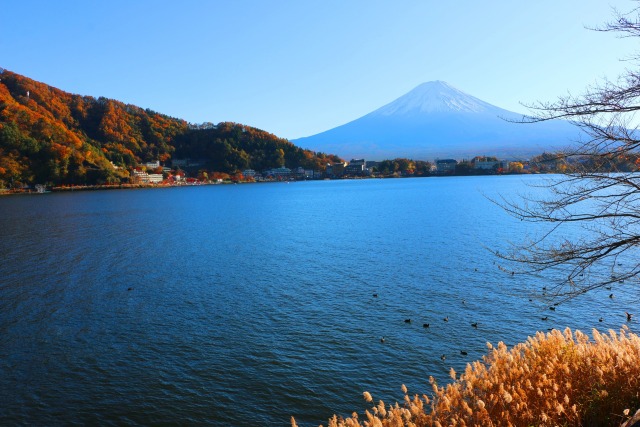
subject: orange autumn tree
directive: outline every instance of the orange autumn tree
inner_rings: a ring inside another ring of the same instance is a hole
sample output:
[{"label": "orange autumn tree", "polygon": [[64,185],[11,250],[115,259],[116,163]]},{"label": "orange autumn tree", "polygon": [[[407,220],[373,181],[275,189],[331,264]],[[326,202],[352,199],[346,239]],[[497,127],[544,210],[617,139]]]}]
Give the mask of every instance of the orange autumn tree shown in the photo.
[{"label": "orange autumn tree", "polygon": [[5,70],[0,77],[0,146],[4,165],[0,171],[0,185],[11,183],[28,184],[49,182],[58,184],[116,182],[127,177],[126,168],[134,166],[137,162],[156,158],[169,159],[174,148],[169,144],[174,136],[186,130],[186,122],[111,100],[71,94]]},{"label": "orange autumn tree", "polygon": [[304,150],[283,139],[262,130],[235,123],[224,122],[217,124],[189,125],[186,121],[104,97],[97,98],[69,93],[0,68],[0,148],[2,155],[0,163],[0,186],[6,186],[41,183],[62,184],[79,184],[114,183],[128,180],[128,171],[143,162],[159,161],[166,165],[174,158],[192,158],[210,171],[230,174],[249,168],[260,170],[284,165],[319,170],[331,159],[337,162],[338,157]]}]

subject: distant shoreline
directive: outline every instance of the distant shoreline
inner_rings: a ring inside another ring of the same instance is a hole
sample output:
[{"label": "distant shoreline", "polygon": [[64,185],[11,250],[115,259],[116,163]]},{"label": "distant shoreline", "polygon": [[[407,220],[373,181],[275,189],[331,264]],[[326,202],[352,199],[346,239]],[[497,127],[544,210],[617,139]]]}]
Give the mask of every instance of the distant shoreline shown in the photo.
[{"label": "distant shoreline", "polygon": [[[263,181],[244,181],[202,182],[191,184],[168,185],[158,184],[118,184],[59,186],[55,186],[48,190],[42,193],[30,188],[26,189],[0,189],[0,196],[21,195],[29,195],[83,191],[96,191],[107,190],[130,189],[154,189],[177,188],[217,185],[252,184],[317,181],[323,181],[315,179],[313,180],[285,180],[279,181],[275,180]],[[529,174],[518,174],[510,173],[508,174],[498,174],[442,175],[414,176],[388,176],[335,178],[331,179],[327,178],[323,180],[351,180],[374,179],[391,179],[414,178],[431,178],[454,177],[463,177],[474,176],[478,177],[489,176],[494,176],[531,175]]]},{"label": "distant shoreline", "polygon": [[56,192],[96,191],[103,190],[131,189],[162,188],[190,187],[194,186],[209,185],[221,185],[217,183],[199,183],[201,184],[175,185],[136,184],[125,184],[103,185],[88,185],[66,186],[56,186],[42,193],[32,189],[26,189],[0,190],[0,196],[19,195],[29,195],[44,194]]}]

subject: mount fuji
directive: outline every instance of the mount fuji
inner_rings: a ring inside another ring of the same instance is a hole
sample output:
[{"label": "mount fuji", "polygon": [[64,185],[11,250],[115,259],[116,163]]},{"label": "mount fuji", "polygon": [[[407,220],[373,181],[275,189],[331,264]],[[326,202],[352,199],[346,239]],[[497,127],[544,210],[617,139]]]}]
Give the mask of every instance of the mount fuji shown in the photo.
[{"label": "mount fuji", "polygon": [[378,160],[402,157],[426,160],[440,157],[469,158],[479,155],[495,156],[507,159],[529,157],[547,151],[562,149],[579,139],[580,131],[567,121],[558,120],[529,124],[513,123],[522,120],[522,115],[497,107],[465,93],[440,80],[424,83],[392,102],[356,120],[318,134],[293,140],[296,145],[316,151],[335,153],[346,158],[363,158]]}]

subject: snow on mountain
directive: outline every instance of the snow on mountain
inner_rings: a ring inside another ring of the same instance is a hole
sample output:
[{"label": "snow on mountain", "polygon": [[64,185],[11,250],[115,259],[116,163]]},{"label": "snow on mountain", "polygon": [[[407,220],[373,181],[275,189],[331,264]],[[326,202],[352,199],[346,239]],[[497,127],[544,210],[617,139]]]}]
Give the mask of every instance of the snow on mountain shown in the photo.
[{"label": "snow on mountain", "polygon": [[505,158],[527,157],[551,150],[563,148],[579,137],[575,127],[564,121],[554,121],[531,124],[512,123],[521,119],[522,115],[497,107],[465,93],[440,80],[421,84],[411,91],[388,104],[356,120],[321,133],[292,141],[297,145],[316,151],[334,153],[346,158],[362,157],[374,160],[389,158],[406,157],[417,159],[433,159],[437,157],[449,157],[460,158],[478,155],[490,155]]},{"label": "snow on mountain", "polygon": [[443,112],[452,111],[474,113],[485,113],[497,110],[497,108],[479,99],[464,93],[442,81],[435,81],[421,84],[411,91],[392,102],[371,113],[384,116],[399,115],[424,114],[438,112]]}]

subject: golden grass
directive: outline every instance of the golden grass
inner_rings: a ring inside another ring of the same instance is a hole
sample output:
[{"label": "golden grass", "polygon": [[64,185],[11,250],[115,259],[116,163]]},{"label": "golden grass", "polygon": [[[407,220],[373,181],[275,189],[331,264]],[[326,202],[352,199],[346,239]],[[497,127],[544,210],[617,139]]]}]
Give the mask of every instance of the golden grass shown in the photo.
[{"label": "golden grass", "polygon": [[[586,334],[568,329],[563,332],[555,330],[546,334],[540,332],[510,350],[501,342],[496,348],[488,344],[489,352],[482,360],[467,365],[464,374],[458,375],[451,369],[452,383],[440,388],[431,376],[432,396],[423,395],[410,397],[404,384],[402,388],[404,395],[404,403],[386,406],[383,401],[373,405],[360,420],[357,413],[346,419],[333,415],[327,427],[341,427],[506,426],[602,426],[619,425],[640,407],[640,338],[623,326],[619,334],[612,331],[607,335],[594,330],[592,341]],[[373,403],[373,397],[367,392],[363,392],[366,402]],[[292,426],[297,426],[292,417]]]}]

